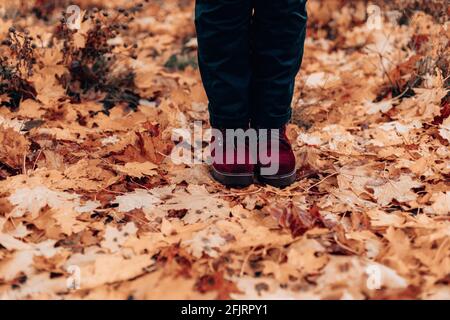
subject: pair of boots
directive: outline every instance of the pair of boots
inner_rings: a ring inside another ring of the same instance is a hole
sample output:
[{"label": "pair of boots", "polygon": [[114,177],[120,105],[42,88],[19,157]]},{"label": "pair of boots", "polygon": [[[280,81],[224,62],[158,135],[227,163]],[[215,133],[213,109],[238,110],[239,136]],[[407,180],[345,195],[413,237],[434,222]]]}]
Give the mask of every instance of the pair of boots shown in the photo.
[{"label": "pair of boots", "polygon": [[[293,183],[296,179],[295,157],[290,143],[286,134],[286,128],[284,125],[281,129],[271,130],[266,130],[264,135],[260,134],[261,130],[256,130],[257,134],[257,142],[248,141],[248,135],[241,140],[241,144],[236,143],[236,135],[227,140],[230,131],[225,129],[216,129],[220,134],[216,136],[214,134],[211,143],[211,157],[212,161],[211,172],[213,178],[224,185],[232,187],[245,187],[251,185],[256,177],[259,182],[281,188],[285,187]],[[239,132],[245,133],[247,129],[243,129]]]}]

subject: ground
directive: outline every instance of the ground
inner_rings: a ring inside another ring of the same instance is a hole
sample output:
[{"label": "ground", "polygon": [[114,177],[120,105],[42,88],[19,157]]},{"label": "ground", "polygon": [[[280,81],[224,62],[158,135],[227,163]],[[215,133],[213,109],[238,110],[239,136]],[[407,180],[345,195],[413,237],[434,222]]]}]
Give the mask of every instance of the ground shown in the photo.
[{"label": "ground", "polygon": [[[54,39],[56,22],[40,20],[32,14],[19,19],[6,19],[0,25],[0,37],[6,38],[13,24],[19,33],[27,28],[33,38],[41,37],[36,49],[37,62],[28,78],[37,93],[23,97],[19,107],[0,106],[0,297],[26,299],[242,299],[381,299],[404,298],[421,299],[450,298],[450,161],[450,125],[448,97],[448,56],[449,23],[420,11],[403,12],[381,6],[382,20],[368,16],[364,2],[310,1],[310,24],[302,70],[299,74],[293,103],[294,117],[287,130],[297,155],[298,180],[291,186],[282,190],[257,184],[244,189],[227,189],[211,180],[205,164],[174,164],[171,156],[177,142],[172,141],[173,129],[191,130],[197,120],[207,129],[207,103],[195,61],[196,41],[193,23],[193,1],[172,0],[146,4],[123,35],[110,40],[119,46],[130,39],[137,44],[136,57],[127,57],[114,67],[135,71],[132,97],[140,97],[135,106],[124,97],[105,113],[105,92],[89,90],[74,98],[73,93],[81,91],[80,82],[60,80],[75,65],[66,63],[73,51],[64,51],[63,39]],[[95,22],[85,21],[73,40],[77,49],[87,46],[85,36]],[[78,2],[83,11],[103,1],[86,0]],[[208,136],[196,138],[195,145],[208,146]],[[113,0],[106,6],[126,5],[127,1]],[[0,101],[10,101],[5,93]]]}]

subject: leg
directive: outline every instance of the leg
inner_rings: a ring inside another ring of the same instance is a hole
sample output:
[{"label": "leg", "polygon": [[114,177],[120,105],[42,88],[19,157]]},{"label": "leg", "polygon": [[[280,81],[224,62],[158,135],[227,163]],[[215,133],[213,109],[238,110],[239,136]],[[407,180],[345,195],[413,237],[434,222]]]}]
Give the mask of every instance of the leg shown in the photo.
[{"label": "leg", "polygon": [[252,9],[250,0],[196,0],[196,23],[199,51],[199,65],[204,85],[209,101],[209,106],[211,125],[218,128],[228,128],[247,127],[250,119],[250,91],[251,77],[250,54],[250,29]]},{"label": "leg", "polygon": [[255,11],[252,26],[253,73],[251,101],[252,105],[252,121],[254,125],[269,128],[280,128],[290,120],[291,114],[291,104],[294,90],[295,78],[299,70],[303,56],[307,17],[306,6],[306,0],[254,0]]}]

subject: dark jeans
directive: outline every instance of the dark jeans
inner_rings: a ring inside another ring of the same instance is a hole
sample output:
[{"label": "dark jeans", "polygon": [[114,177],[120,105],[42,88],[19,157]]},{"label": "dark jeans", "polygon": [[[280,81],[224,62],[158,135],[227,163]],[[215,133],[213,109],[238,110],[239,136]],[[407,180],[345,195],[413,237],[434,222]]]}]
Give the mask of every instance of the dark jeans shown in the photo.
[{"label": "dark jeans", "polygon": [[289,122],[291,115],[291,105],[294,89],[295,77],[299,70],[303,55],[307,16],[306,7],[306,0],[196,0],[196,25],[199,49],[199,64],[203,82],[209,101],[210,120],[213,127],[224,128],[247,127],[250,121],[254,126],[269,128],[278,128]]}]

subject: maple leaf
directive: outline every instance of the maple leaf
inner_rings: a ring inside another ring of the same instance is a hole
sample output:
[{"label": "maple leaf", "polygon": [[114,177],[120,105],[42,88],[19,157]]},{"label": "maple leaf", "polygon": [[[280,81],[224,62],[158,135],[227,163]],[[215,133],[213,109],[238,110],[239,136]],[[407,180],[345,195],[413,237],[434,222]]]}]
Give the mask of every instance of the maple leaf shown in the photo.
[{"label": "maple leaf", "polygon": [[11,128],[5,128],[2,126],[0,126],[0,163],[4,162],[3,163],[7,165],[11,168],[16,169],[23,167],[25,158],[28,152],[29,147],[30,143],[25,137],[17,132]]},{"label": "maple leaf", "polygon": [[292,265],[307,274],[312,273],[316,273],[325,266],[328,262],[330,258],[326,253],[325,248],[317,241],[312,239],[302,238],[299,242],[294,243],[289,249],[287,255],[288,259],[288,263]]},{"label": "maple leaf", "polygon": [[[21,121],[17,119],[9,119],[5,118],[0,115],[0,128],[6,129],[9,128],[11,128],[19,134],[25,123],[25,121]],[[36,103],[33,100],[26,100],[26,102]]]},{"label": "maple leaf", "polygon": [[378,204],[382,206],[386,206],[390,204],[394,199],[401,203],[415,200],[417,198],[417,194],[412,191],[413,188],[418,188],[422,186],[422,183],[413,180],[410,176],[404,175],[399,178],[397,181],[389,180],[382,185],[376,186],[372,186],[368,183],[367,187],[373,189],[374,193],[374,196],[377,200]]},{"label": "maple leaf", "polygon": [[277,220],[280,226],[289,230],[290,230],[293,237],[297,237],[302,235],[309,230],[315,227],[325,227],[324,220],[319,211],[317,207],[313,206],[307,211],[302,210],[297,206],[291,202],[287,204],[275,204],[265,208],[264,210]]},{"label": "maple leaf", "polygon": [[[338,288],[345,283],[352,292],[364,292],[370,295],[375,294],[377,290],[369,290],[368,285],[370,280],[369,277],[374,274],[378,277],[379,283],[374,283],[382,288],[399,289],[408,287],[408,281],[393,269],[377,262],[360,260],[354,256],[339,256],[331,260],[322,271],[322,273],[316,280],[318,285],[316,290],[322,293],[322,298],[327,295],[326,291],[331,294],[329,285],[334,286]],[[338,299],[342,298],[342,287],[338,292]]]},{"label": "maple leaf", "polygon": [[231,299],[230,295],[234,293],[237,294],[241,293],[234,282],[231,281],[224,278],[224,273],[219,271],[213,274],[209,274],[201,276],[197,281],[195,285],[195,289],[202,293],[206,293],[212,291],[217,291],[217,299],[222,300]]},{"label": "maple leaf", "polygon": [[56,65],[54,66],[47,66],[39,72],[36,72],[31,79],[38,93],[37,98],[42,103],[47,106],[52,106],[56,104],[61,97],[65,95],[65,90],[57,81],[55,76],[60,75],[65,72],[65,68],[61,66]]},{"label": "maple leaf", "polygon": [[346,166],[339,169],[339,174],[337,177],[340,193],[344,190],[350,190],[354,192],[358,197],[362,194],[367,193],[366,185],[370,182],[374,180],[371,176],[371,172],[374,170],[369,166],[362,166],[356,167],[350,166]]},{"label": "maple leaf", "polygon": [[11,236],[6,234],[0,234],[0,245],[6,248],[6,250],[15,251],[13,255],[10,258],[0,261],[0,279],[8,281],[13,279],[19,273],[23,271],[27,273],[31,272],[33,267],[33,259],[36,257],[42,256],[46,258],[51,258],[62,251],[62,247],[55,248],[56,240],[47,240],[37,243],[26,243]]},{"label": "maple leaf", "polygon": [[[168,70],[163,64],[170,55],[191,59],[198,47],[192,15],[195,0],[182,1],[183,5],[164,5],[162,0],[136,7],[131,1],[114,0],[101,10],[94,10],[96,0],[83,0],[81,30],[65,34],[65,22],[55,27],[57,5],[43,5],[52,1],[37,0],[39,14],[31,13],[36,1],[9,0],[4,13],[10,18],[10,8],[23,14],[0,25],[0,34],[7,35],[12,24],[27,32],[37,47],[36,66],[22,83],[13,102],[7,91],[0,94],[0,130],[0,298],[33,299],[219,298],[286,299],[448,298],[448,267],[450,263],[448,165],[450,136],[448,85],[448,37],[436,19],[442,6],[430,1],[415,1],[413,8],[404,1],[387,1],[379,7],[389,12],[415,9],[407,25],[384,19],[382,33],[368,29],[366,2],[311,0],[311,36],[308,40],[301,80],[309,90],[296,90],[288,135],[304,174],[293,186],[280,190],[258,185],[242,190],[222,188],[213,181],[205,165],[176,165],[167,157],[174,145],[169,136],[175,128],[191,129],[194,121],[208,122],[208,100],[197,68]],[[122,24],[110,10],[122,4],[128,18],[139,12],[134,23],[126,23],[127,32],[113,33],[112,18],[121,29]],[[82,290],[66,290],[70,266],[80,267]],[[368,289],[373,269],[380,277],[381,290]],[[202,147],[209,143],[208,135],[194,139]],[[8,66],[7,41],[0,53]],[[0,82],[7,88],[14,87],[7,76]],[[49,20],[42,24],[40,13],[45,13]],[[134,61],[127,57],[129,52],[137,55]],[[103,112],[118,100],[125,101]],[[137,45],[123,49],[130,40]]]},{"label": "maple leaf", "polygon": [[435,194],[431,197],[431,201],[433,201],[433,203],[431,207],[431,210],[427,210],[427,212],[432,211],[429,213],[432,213],[440,215],[446,215],[450,214],[450,191],[446,191],[448,192],[440,192]]},{"label": "maple leaf", "polygon": [[325,88],[323,87],[329,88],[336,84],[336,83],[339,79],[339,77],[333,74],[329,73],[322,72],[319,72],[312,74],[307,77],[305,82],[305,86],[313,88]]},{"label": "maple leaf", "polygon": [[137,229],[134,223],[128,223],[122,227],[120,231],[117,227],[107,226],[104,237],[104,239],[101,243],[101,247],[108,249],[111,253],[118,252],[129,236],[133,236],[137,233]]},{"label": "maple leaf", "polygon": [[[445,101],[445,99],[441,107],[441,114],[434,119],[433,124],[437,125],[441,124],[447,119],[450,117],[450,101]],[[449,98],[448,100],[450,100]]]},{"label": "maple leaf", "polygon": [[111,172],[105,169],[100,166],[102,160],[96,159],[81,159],[80,161],[64,170],[64,174],[72,183],[72,189],[93,190],[98,190],[102,188],[105,188],[115,183],[120,178],[117,177]]},{"label": "maple leaf", "polygon": [[389,214],[383,211],[376,209],[372,209],[367,212],[367,213],[371,219],[371,225],[374,227],[389,227],[387,226],[402,227],[405,223],[405,218],[397,214]]},{"label": "maple leaf", "polygon": [[44,207],[48,205],[50,208],[61,209],[65,209],[73,207],[76,203],[74,202],[79,199],[78,195],[54,191],[43,186],[39,186],[35,188],[27,188],[19,189],[9,197],[10,203],[16,206],[11,215],[15,217],[20,217],[29,212],[31,213],[32,217],[36,217],[39,211]]},{"label": "maple leaf", "polygon": [[208,192],[205,186],[191,184],[184,188],[173,190],[175,188],[162,188],[154,189],[150,192],[162,199],[166,199],[163,204],[159,205],[154,213],[164,217],[171,210],[182,210],[187,209],[187,213],[181,218],[185,222],[191,224],[207,220],[213,217],[227,217],[230,212],[230,208],[229,203]]},{"label": "maple leaf", "polygon": [[439,134],[445,139],[450,142],[450,117],[448,117],[441,125],[439,130]]},{"label": "maple leaf", "polygon": [[114,168],[118,171],[132,177],[140,178],[144,176],[153,176],[157,174],[157,170],[158,166],[151,162],[147,161],[148,162],[141,162],[143,163],[135,162],[129,162],[122,166],[120,165],[115,165]]},{"label": "maple leaf", "polygon": [[392,109],[393,107],[393,101],[391,100],[387,100],[389,101],[383,101],[375,103],[374,102],[366,101],[365,106],[367,109],[367,114],[371,115],[374,114],[379,113],[377,112],[385,113]]},{"label": "maple leaf", "polygon": [[101,142],[102,146],[106,146],[111,144],[115,144],[121,140],[116,136],[118,135],[111,135],[113,136],[109,136],[102,139]]},{"label": "maple leaf", "polygon": [[152,163],[159,164],[164,160],[165,154],[169,154],[172,147],[173,147],[173,143],[163,139],[158,125],[153,125],[150,123],[144,123],[143,125],[147,131],[141,132],[135,132],[135,137],[132,144],[127,145],[122,152],[114,156],[117,159],[124,162],[144,162],[151,161]]},{"label": "maple leaf", "polygon": [[323,144],[321,137],[318,135],[304,133],[300,133],[298,137],[298,141],[307,145],[315,146],[319,146]]},{"label": "maple leaf", "polygon": [[137,209],[152,210],[157,204],[161,203],[161,200],[153,195],[145,189],[138,189],[134,191],[134,192],[119,196],[115,197],[115,203],[118,204],[118,211],[123,212],[128,212]]},{"label": "maple leaf", "polygon": [[226,239],[220,234],[220,230],[215,227],[210,227],[208,228],[196,233],[192,238],[192,239],[184,241],[183,244],[187,245],[189,252],[195,257],[200,258],[204,252],[209,256],[217,258],[219,255],[218,249],[227,243]]}]

